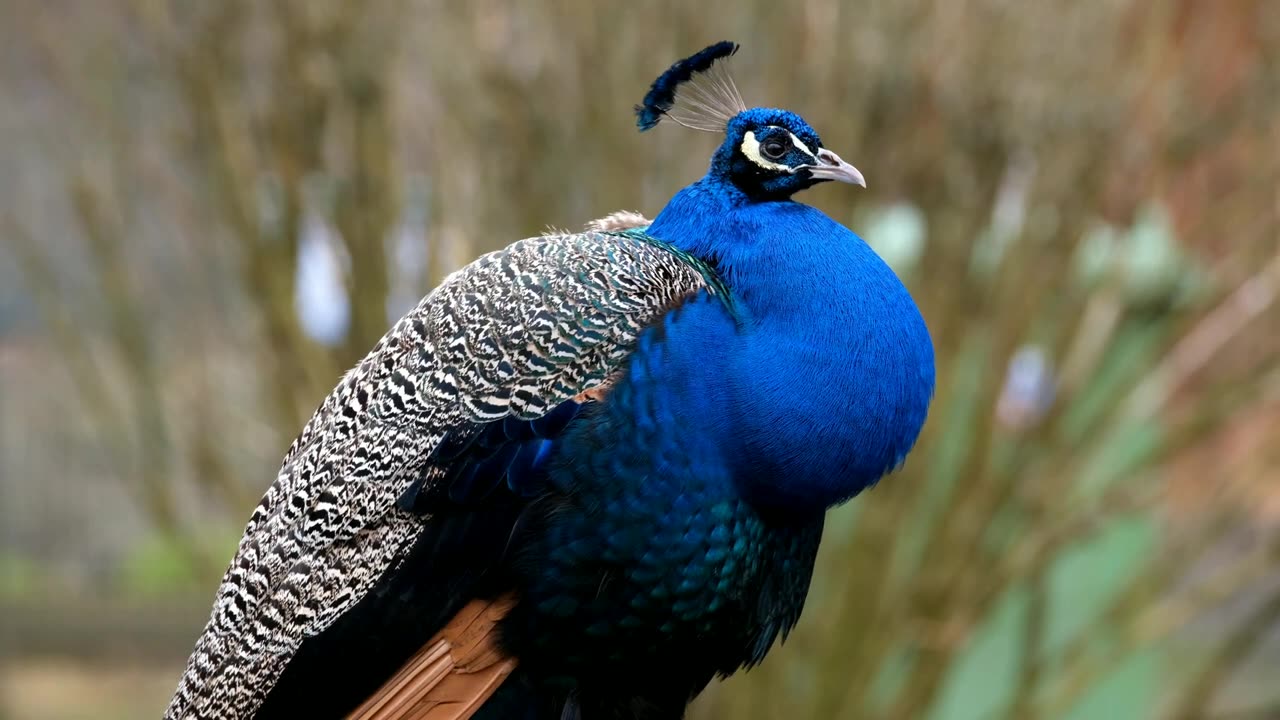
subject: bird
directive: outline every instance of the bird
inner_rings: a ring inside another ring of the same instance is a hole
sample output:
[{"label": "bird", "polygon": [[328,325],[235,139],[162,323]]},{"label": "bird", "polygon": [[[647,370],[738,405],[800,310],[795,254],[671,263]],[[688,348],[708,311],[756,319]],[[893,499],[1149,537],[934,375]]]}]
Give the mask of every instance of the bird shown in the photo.
[{"label": "bird", "polygon": [[[554,232],[516,242],[451,274],[398,322],[339,383],[300,432],[251,517],[165,715],[166,720],[347,716],[418,652],[449,659],[436,676],[454,675],[449,698],[413,700],[448,711],[440,717],[582,720],[673,720],[713,680],[754,666],[795,627],[805,603],[826,514],[901,466],[925,424],[935,385],[934,351],[927,324],[904,284],[866,241],[794,195],[827,181],[866,187],[862,173],[824,145],[816,131],[795,111],[745,104],[727,68],[739,45],[725,40],[679,60],[658,77],[634,112],[641,132],[666,122],[722,137],[704,175],[677,192],[651,221],[635,213],[609,216],[576,233]],[[449,656],[473,641],[483,645],[465,658]]]}]

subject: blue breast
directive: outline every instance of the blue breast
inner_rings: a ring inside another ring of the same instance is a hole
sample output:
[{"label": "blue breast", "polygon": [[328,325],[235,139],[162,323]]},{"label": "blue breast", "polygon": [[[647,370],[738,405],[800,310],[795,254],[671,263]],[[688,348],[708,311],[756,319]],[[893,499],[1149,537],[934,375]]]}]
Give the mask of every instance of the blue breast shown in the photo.
[{"label": "blue breast", "polygon": [[922,428],[934,387],[934,353],[927,327],[909,293],[889,267],[860,238],[813,207],[791,201],[750,202],[709,178],[678,193],[648,231],[695,255],[710,259],[733,292],[743,319],[732,341],[701,331],[668,349],[672,358],[688,357],[692,384],[717,389],[717,393],[686,397],[680,411],[706,415],[710,437],[719,445],[740,490],[760,508],[808,512],[844,501],[873,484],[903,461]]}]

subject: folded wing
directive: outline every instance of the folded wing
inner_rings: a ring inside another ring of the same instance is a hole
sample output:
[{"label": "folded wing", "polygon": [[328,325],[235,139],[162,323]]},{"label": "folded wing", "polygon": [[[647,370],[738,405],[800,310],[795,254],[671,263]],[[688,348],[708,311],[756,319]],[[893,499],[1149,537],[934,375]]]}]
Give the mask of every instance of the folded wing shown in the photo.
[{"label": "folded wing", "polygon": [[403,509],[406,491],[429,489],[450,473],[448,454],[437,449],[479,435],[488,424],[511,418],[534,421],[571,398],[589,399],[606,385],[645,327],[693,293],[720,289],[707,266],[635,230],[618,230],[606,221],[586,233],[551,235],[520,241],[455,272],[389,331],[358,366],[346,374],[291,445],[275,481],[256,508],[216,596],[211,618],[197,643],[165,718],[245,718],[259,707],[304,639],[322,632],[363,597],[380,577],[394,568],[430,519]]}]

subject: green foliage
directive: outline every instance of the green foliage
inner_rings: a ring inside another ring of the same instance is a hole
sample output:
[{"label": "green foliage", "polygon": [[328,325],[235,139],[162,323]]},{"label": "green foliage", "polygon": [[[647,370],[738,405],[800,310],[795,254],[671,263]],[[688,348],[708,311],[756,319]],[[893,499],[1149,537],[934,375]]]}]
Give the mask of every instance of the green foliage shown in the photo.
[{"label": "green foliage", "polygon": [[0,551],[0,601],[18,599],[28,597],[37,593],[42,585],[40,567],[35,561],[13,552],[7,551]]},{"label": "green foliage", "polygon": [[[117,577],[120,593],[128,599],[152,599],[162,597],[190,598],[198,596],[214,585],[221,574],[212,575],[205,566],[192,563],[193,554],[210,557],[230,558],[239,540],[239,530],[234,536],[225,531],[208,537],[192,534],[179,539],[153,533],[134,544],[129,554],[123,558]],[[193,549],[193,544],[202,547],[199,551]]]}]

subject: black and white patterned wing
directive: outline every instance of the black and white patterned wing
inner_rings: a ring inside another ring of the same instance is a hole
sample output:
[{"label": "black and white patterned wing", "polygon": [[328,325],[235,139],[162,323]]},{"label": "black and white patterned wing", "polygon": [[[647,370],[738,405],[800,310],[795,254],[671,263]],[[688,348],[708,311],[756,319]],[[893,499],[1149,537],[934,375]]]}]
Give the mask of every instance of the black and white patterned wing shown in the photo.
[{"label": "black and white patterned wing", "polygon": [[217,594],[212,615],[195,648],[166,715],[168,719],[250,717],[268,694],[304,638],[320,633],[356,603],[386,571],[398,563],[427,520],[397,508],[397,500],[416,479],[443,476],[445,469],[431,466],[430,455],[448,432],[457,435],[508,416],[536,419],[562,402],[602,385],[632,349],[641,330],[692,293],[716,287],[699,263],[638,234],[591,232],[530,238],[488,255],[450,276],[392,329],[325,400],[288,451],[277,478],[255,510]]}]

